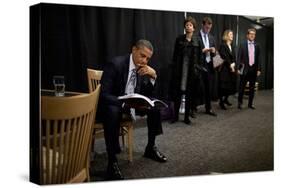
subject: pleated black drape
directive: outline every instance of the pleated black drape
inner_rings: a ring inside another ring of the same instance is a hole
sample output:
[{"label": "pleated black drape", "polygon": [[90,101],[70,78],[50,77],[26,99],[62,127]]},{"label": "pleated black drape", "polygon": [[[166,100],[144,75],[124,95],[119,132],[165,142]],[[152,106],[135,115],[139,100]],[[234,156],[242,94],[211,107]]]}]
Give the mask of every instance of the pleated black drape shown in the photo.
[{"label": "pleated black drape", "polygon": [[115,56],[124,55],[130,53],[134,42],[143,38],[151,41],[154,47],[154,54],[149,64],[156,69],[158,74],[156,94],[161,98],[167,98],[169,77],[169,73],[168,66],[171,62],[175,37],[183,32],[183,28],[184,12],[163,11],[99,7],[63,5],[51,4],[41,4],[42,12],[42,43],[41,88],[49,89],[53,89],[52,80],[52,75],[64,75],[66,82],[66,90],[79,91],[87,92],[87,81],[86,68],[102,69],[107,60]]},{"label": "pleated black drape", "polygon": [[144,38],[152,42],[154,49],[154,55],[153,55],[150,63],[157,71],[157,83],[156,88],[158,97],[164,99],[168,99],[168,89],[170,78],[170,71],[168,67],[172,60],[173,51],[175,40],[178,35],[183,33],[184,13],[180,12],[163,11],[147,10],[135,10],[135,26],[134,24],[135,32],[135,39],[137,40],[141,38]]},{"label": "pleated black drape", "polygon": [[80,39],[81,33],[80,27],[81,21],[81,17],[78,10],[79,8],[76,6],[70,6],[46,4],[42,4],[41,7],[41,73],[41,88],[45,88],[49,89],[53,88],[52,79],[53,75],[63,75],[65,78],[66,90],[75,91],[87,91],[87,82],[86,77],[81,76],[85,74],[83,67],[84,64],[83,59],[83,44]]},{"label": "pleated black drape", "polygon": [[[81,91],[88,91],[87,84],[86,68],[102,69],[105,62],[112,57],[125,54],[130,53],[132,45],[136,40],[143,38],[151,41],[155,49],[154,54],[150,63],[158,72],[157,87],[157,92],[158,97],[163,99],[167,98],[168,88],[168,84],[170,77],[170,72],[168,66],[171,62],[175,39],[179,34],[183,34],[183,28],[184,12],[163,11],[134,9],[66,5],[50,4],[40,4],[42,12],[41,19],[41,88],[52,89],[52,75],[65,75],[66,90]],[[222,36],[224,29],[232,29],[235,37],[238,28],[239,43],[244,37],[246,32],[244,28],[248,28],[252,23],[242,17],[238,21],[237,16],[215,14],[193,13],[188,12],[186,15],[192,15],[197,21],[197,33],[201,26],[201,22],[204,16],[210,16],[213,20],[213,28],[211,32],[215,36],[217,47],[221,42]],[[272,30],[261,26],[257,33],[257,41],[261,44],[262,49],[269,50],[266,54],[264,53],[262,59],[264,71],[260,79],[260,84],[261,88],[272,88],[273,84],[273,43]],[[217,96],[216,79],[214,82],[213,94],[215,100]]]}]

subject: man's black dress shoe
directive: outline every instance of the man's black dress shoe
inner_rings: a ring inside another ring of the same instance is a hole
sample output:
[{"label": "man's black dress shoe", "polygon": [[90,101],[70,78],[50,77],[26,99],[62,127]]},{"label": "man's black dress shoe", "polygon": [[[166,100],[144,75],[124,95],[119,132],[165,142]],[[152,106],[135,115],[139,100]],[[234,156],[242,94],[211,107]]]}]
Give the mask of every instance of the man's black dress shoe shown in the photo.
[{"label": "man's black dress shoe", "polygon": [[188,125],[192,124],[191,123],[190,119],[188,117],[186,120],[185,118],[183,122]]},{"label": "man's black dress shoe", "polygon": [[177,122],[179,120],[176,118],[174,118],[170,120],[169,123],[172,124]]},{"label": "man's black dress shoe", "polygon": [[223,102],[220,102],[219,105],[221,109],[226,110],[227,110]]},{"label": "man's black dress shoe", "polygon": [[212,111],[206,111],[205,113],[212,116],[217,116],[217,114]]},{"label": "man's black dress shoe", "polygon": [[232,105],[228,100],[224,100],[224,103],[228,106],[232,106]]},{"label": "man's black dress shoe", "polygon": [[238,109],[242,110],[242,104],[238,104]]},{"label": "man's black dress shoe", "polygon": [[145,154],[144,152],[144,157],[149,158],[158,162],[161,162],[162,163],[167,161],[167,158],[158,150],[156,146],[151,147],[153,148],[146,147]]},{"label": "man's black dress shoe", "polygon": [[121,172],[121,171],[117,162],[113,162],[113,163],[108,164],[107,171],[107,175],[106,179],[109,180],[123,180],[124,178],[124,177]]},{"label": "man's black dress shoe", "polygon": [[190,117],[192,118],[196,118],[195,112],[193,111],[190,112]]},{"label": "man's black dress shoe", "polygon": [[252,105],[250,105],[247,107],[253,110],[257,109]]}]

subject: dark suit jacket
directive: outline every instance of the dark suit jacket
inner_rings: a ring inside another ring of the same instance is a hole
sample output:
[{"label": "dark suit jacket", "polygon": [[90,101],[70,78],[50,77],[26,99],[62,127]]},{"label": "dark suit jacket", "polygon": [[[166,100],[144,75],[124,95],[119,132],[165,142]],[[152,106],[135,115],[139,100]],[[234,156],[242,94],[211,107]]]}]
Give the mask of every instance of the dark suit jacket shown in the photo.
[{"label": "dark suit jacket", "polygon": [[[216,45],[214,36],[209,33],[208,35],[209,41],[209,45],[210,49],[212,47],[216,48]],[[212,59],[216,54],[214,53],[209,54],[211,55],[211,62],[209,62],[210,66],[208,66],[209,70],[211,69],[212,71],[214,70],[213,67],[213,59]],[[203,39],[200,31],[198,34],[201,45],[201,50],[205,48],[203,41]],[[207,67],[206,56],[206,54],[205,53],[201,53],[203,54],[203,58],[205,67]]]},{"label": "dark suit jacket", "polygon": [[[104,66],[101,82],[101,105],[98,106],[109,105],[114,105],[119,106],[123,105],[120,102],[116,97],[121,96],[125,94],[125,89],[128,77],[130,55],[125,55],[127,56],[120,56],[113,59]],[[148,97],[152,96],[154,86],[152,84],[147,76],[141,76],[137,75],[137,85],[135,89],[135,93],[139,93]]]},{"label": "dark suit jacket", "polygon": [[248,42],[246,39],[240,46],[238,52],[237,62],[238,68],[239,69],[241,70],[242,66],[243,68],[244,66],[243,75],[246,75],[248,73],[249,69],[252,68],[256,71],[261,71],[260,56],[260,48],[258,44],[256,42],[255,45],[255,61],[253,66],[252,64],[252,67],[250,67],[249,63],[248,46]]}]

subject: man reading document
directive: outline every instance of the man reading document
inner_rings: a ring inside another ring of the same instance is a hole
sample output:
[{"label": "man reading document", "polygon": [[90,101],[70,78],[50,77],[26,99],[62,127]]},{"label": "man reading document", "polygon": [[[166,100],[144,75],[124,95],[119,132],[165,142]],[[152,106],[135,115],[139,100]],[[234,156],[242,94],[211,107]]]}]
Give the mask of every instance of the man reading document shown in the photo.
[{"label": "man reading document", "polygon": [[[110,180],[115,180],[124,179],[122,174],[118,165],[116,154],[120,153],[119,136],[120,122],[122,117],[122,113],[128,112],[134,120],[137,109],[132,108],[127,106],[122,100],[118,100],[118,97],[128,94],[138,93],[145,96],[150,97],[152,94],[157,76],[156,71],[148,65],[148,63],[153,53],[153,46],[148,40],[139,40],[132,48],[131,54],[114,58],[110,62],[106,64],[101,81],[101,101],[100,105],[103,118],[102,118],[104,129],[105,140],[108,157],[107,178]],[[155,145],[155,140],[156,136],[162,134],[162,127],[160,113],[159,109],[155,108],[150,108],[141,112],[147,115],[148,138],[148,142],[143,156],[159,162],[166,162],[167,158],[159,151]]]}]

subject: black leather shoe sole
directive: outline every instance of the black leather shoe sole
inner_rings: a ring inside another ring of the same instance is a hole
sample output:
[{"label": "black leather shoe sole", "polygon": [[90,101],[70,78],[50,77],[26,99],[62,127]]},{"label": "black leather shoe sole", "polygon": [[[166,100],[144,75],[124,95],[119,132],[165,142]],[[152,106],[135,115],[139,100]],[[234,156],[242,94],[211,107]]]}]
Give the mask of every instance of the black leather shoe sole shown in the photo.
[{"label": "black leather shoe sole", "polygon": [[110,164],[107,169],[106,180],[123,180],[124,178],[124,176],[122,174],[117,162],[116,163]]},{"label": "black leather shoe sole", "polygon": [[147,150],[147,148],[143,156],[146,158],[152,159],[152,160],[163,163],[167,161],[167,158],[160,152],[156,149]]},{"label": "black leather shoe sole", "polygon": [[239,104],[237,108],[241,110],[242,110],[242,105]]},{"label": "black leather shoe sole", "polygon": [[204,112],[208,115],[215,116],[217,116],[217,114],[213,112]]},{"label": "black leather shoe sole", "polygon": [[179,119],[173,119],[168,122],[171,124],[176,123],[178,120]]},{"label": "black leather shoe sole", "polygon": [[192,122],[188,119],[185,119],[183,122],[188,125],[192,124],[190,123]]},{"label": "black leather shoe sole", "polygon": [[193,113],[191,113],[190,116],[192,118],[196,118],[196,115]]},{"label": "black leather shoe sole", "polygon": [[249,108],[253,110],[257,109],[253,106],[248,106],[248,108]]},{"label": "black leather shoe sole", "polygon": [[227,110],[223,103],[220,103],[219,105],[221,109],[226,110]]},{"label": "black leather shoe sole", "polygon": [[224,104],[226,104],[228,106],[232,106],[232,104],[228,102],[224,102]]}]

